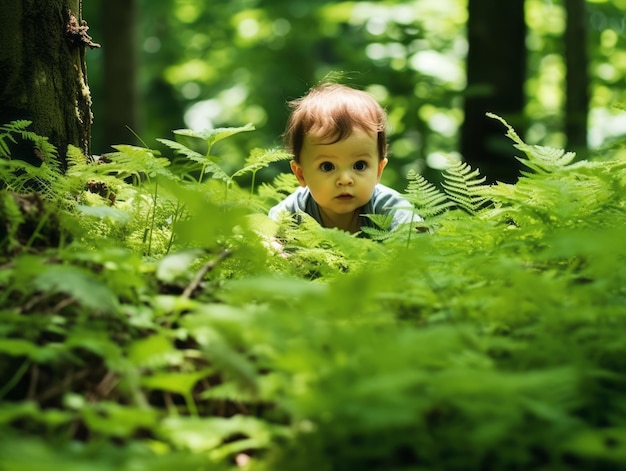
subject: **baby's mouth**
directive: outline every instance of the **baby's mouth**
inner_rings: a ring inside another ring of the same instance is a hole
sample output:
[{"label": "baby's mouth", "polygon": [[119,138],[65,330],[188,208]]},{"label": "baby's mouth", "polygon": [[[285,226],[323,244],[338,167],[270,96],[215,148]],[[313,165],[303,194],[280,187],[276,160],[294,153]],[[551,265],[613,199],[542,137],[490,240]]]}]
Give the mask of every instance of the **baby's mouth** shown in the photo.
[{"label": "baby's mouth", "polygon": [[337,199],[342,200],[349,200],[353,198],[354,198],[354,196],[346,193],[347,194],[341,194],[336,197]]}]

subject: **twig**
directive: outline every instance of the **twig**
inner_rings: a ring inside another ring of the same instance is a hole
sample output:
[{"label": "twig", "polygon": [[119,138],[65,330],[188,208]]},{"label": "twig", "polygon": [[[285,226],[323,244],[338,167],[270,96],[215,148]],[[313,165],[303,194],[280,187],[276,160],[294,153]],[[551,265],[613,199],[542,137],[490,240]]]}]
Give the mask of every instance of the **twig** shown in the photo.
[{"label": "twig", "polygon": [[62,309],[75,303],[76,303],[76,299],[73,297],[67,297],[69,298],[62,299],[52,310],[53,313],[59,313]]},{"label": "twig", "polygon": [[38,303],[46,299],[47,295],[47,293],[39,293],[34,295],[31,299],[22,306],[19,310],[20,313],[27,313],[31,311]]},{"label": "twig", "polygon": [[34,399],[36,393],[39,377],[39,370],[38,366],[35,362],[31,368],[31,374],[28,391],[27,398],[30,400]]},{"label": "twig", "polygon": [[217,265],[227,258],[233,254],[228,249],[224,249],[223,251],[219,253],[217,257],[213,259],[208,262],[199,270],[194,279],[186,288],[182,294],[182,297],[187,298],[191,298],[192,295],[197,289],[207,273],[214,269]]},{"label": "twig", "polygon": [[97,386],[96,391],[99,397],[104,398],[108,397],[115,388],[119,384],[120,380],[118,376],[114,373],[112,371],[108,371]]},{"label": "twig", "polygon": [[75,381],[81,380],[87,377],[91,372],[91,370],[85,369],[77,372],[73,372],[68,374],[65,378],[63,378],[59,384],[52,385],[50,388],[40,393],[36,400],[40,402],[40,403],[45,401],[70,389],[70,388]]}]

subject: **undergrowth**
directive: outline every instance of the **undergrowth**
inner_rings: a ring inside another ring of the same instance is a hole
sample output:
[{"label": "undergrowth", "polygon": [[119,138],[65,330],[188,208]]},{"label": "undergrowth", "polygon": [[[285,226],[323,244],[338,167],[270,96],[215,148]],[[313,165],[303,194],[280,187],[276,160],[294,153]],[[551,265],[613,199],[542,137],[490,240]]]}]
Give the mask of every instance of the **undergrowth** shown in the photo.
[{"label": "undergrowth", "polygon": [[[372,470],[620,469],[626,465],[625,358],[626,297],[625,240],[626,161],[574,161],[572,153],[527,144],[502,120],[525,170],[516,184],[486,185],[478,170],[463,163],[450,163],[440,188],[410,173],[404,194],[424,220],[389,233],[373,230],[361,238],[305,220],[298,228],[288,219],[277,223],[266,218],[267,209],[298,184],[288,174],[256,187],[254,176],[260,169],[290,156],[279,150],[254,150],[241,169],[229,175],[213,152],[213,143],[253,128],[226,128],[199,133],[188,130],[174,131],[179,140],[161,140],[174,154],[166,157],[147,147],[117,146],[114,152],[93,160],[70,148],[67,172],[61,172],[56,151],[46,140],[27,131],[29,122],[13,122],[0,129],[0,470],[197,470],[235,469],[297,471]],[[42,165],[35,168],[10,155],[8,142],[29,139],[41,153]],[[251,189],[240,186],[241,177],[252,177]]]}]

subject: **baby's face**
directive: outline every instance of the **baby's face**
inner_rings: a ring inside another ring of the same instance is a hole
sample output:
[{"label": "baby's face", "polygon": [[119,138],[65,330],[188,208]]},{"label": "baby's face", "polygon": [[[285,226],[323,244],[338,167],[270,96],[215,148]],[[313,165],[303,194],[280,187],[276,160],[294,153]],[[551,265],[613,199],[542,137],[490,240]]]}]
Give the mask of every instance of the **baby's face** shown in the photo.
[{"label": "baby's face", "polygon": [[[354,216],[357,211],[369,201],[387,163],[387,159],[379,159],[376,135],[357,128],[347,138],[335,143],[328,143],[319,139],[314,135],[307,134],[304,139],[300,157],[300,163],[292,162],[292,169],[302,186],[308,186],[312,196],[319,206],[323,217],[330,221],[346,221]],[[338,224],[331,227],[342,227]]]}]

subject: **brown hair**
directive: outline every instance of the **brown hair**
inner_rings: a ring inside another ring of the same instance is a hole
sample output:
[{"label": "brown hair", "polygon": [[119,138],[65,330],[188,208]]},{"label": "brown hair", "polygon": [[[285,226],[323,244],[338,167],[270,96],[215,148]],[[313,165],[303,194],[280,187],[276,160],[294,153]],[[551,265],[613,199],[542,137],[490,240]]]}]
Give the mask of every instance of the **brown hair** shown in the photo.
[{"label": "brown hair", "polygon": [[293,154],[296,162],[300,162],[300,155],[305,135],[311,131],[323,139],[330,139],[329,143],[336,143],[349,136],[356,126],[367,132],[376,133],[379,158],[381,160],[387,156],[387,146],[385,125],[386,113],[374,98],[366,92],[349,87],[345,85],[333,83],[323,83],[311,89],[304,97],[289,102],[292,112],[288,120],[285,132],[283,136],[287,150]]}]

